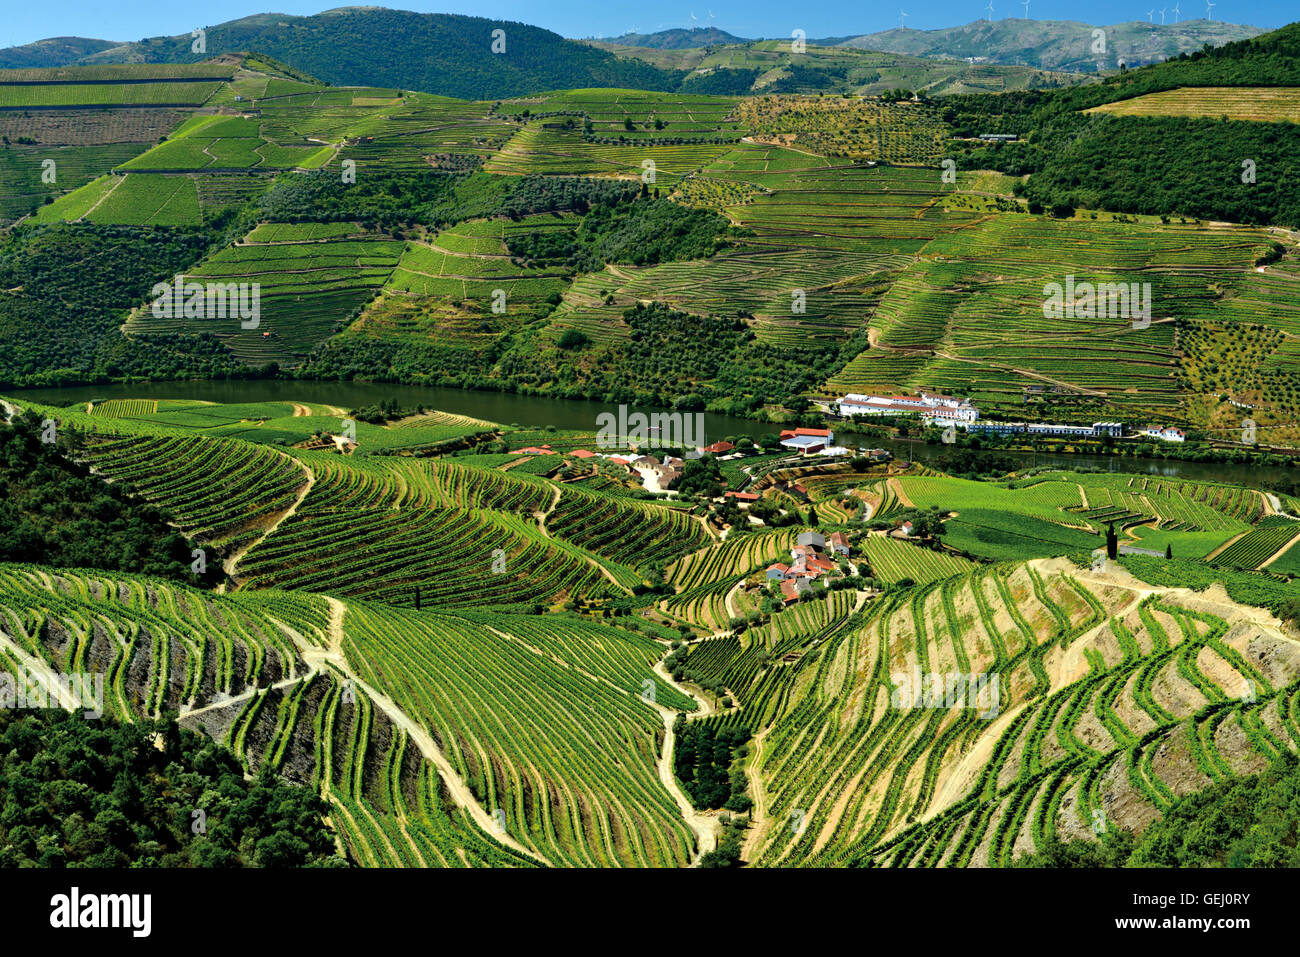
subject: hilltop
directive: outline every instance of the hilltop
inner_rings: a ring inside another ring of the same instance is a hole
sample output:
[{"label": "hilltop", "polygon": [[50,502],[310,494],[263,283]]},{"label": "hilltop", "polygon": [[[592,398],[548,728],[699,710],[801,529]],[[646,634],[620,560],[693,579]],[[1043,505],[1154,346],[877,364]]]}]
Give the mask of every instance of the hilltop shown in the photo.
[{"label": "hilltop", "polygon": [[[224,53],[255,50],[292,64],[332,84],[413,89],[467,98],[495,98],[573,86],[671,89],[677,78],[643,62],[622,58],[540,28],[516,22],[446,14],[425,14],[371,7],[346,7],[306,17],[260,14],[207,27],[205,53],[193,53],[191,35],[163,36],[109,46],[98,40],[67,42],[61,58],[50,53],[41,64],[32,62],[37,44],[0,51],[0,67],[55,66],[121,63],[191,63]],[[493,53],[494,30],[505,30],[505,52]]]},{"label": "hilltop", "polygon": [[918,57],[809,42],[803,50],[794,52],[790,38],[702,46],[664,47],[630,46],[621,41],[588,40],[588,44],[626,59],[642,61],[684,78],[677,89],[684,92],[730,95],[776,93],[874,95],[901,88],[935,94],[990,92],[1049,88],[1071,85],[1085,80],[1082,74],[1045,70],[1027,66],[971,63],[964,60]]},{"label": "hilltop", "polygon": [[122,45],[115,41],[75,37],[58,37],[45,39],[24,45],[0,49],[0,69],[43,68],[63,66],[80,62],[87,57]]},{"label": "hilltop", "polygon": [[668,29],[646,34],[629,32],[613,38],[608,42],[625,46],[655,49],[684,49],[749,42],[745,39],[715,27],[695,27],[690,29],[682,28]]}]

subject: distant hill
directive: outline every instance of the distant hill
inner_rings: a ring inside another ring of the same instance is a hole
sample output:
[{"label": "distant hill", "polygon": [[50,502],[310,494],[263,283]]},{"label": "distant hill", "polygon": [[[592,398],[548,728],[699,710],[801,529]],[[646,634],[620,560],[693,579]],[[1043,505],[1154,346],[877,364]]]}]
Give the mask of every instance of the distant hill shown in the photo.
[{"label": "distant hill", "polygon": [[703,47],[747,42],[746,38],[739,37],[714,27],[699,27],[691,29],[679,28],[660,31],[648,34],[628,32],[607,42],[619,45],[652,49],[691,49]]},{"label": "distant hill", "polygon": [[[113,46],[98,40],[66,40],[66,55],[60,62],[51,54],[41,66],[131,62],[195,62],[221,53],[254,50],[274,57],[333,84],[412,89],[471,99],[496,99],[561,88],[618,87],[659,90],[674,89],[682,77],[638,60],[617,57],[608,52],[527,24],[448,14],[424,14],[370,7],[348,7],[304,17],[264,13],[206,28],[206,53],[193,53],[191,35],[152,38]],[[55,40],[0,52],[0,65],[39,65],[31,62],[8,62],[8,58]],[[504,30],[504,52],[493,52],[493,30]],[[76,44],[89,44],[89,53],[79,53]]]},{"label": "distant hill", "polygon": [[1001,92],[1062,87],[1093,79],[1082,74],[1043,70],[1026,66],[994,64],[971,64],[964,60],[918,57],[809,42],[805,52],[794,54],[789,40],[756,40],[703,47],[664,48],[635,47],[611,41],[587,40],[590,45],[626,58],[645,62],[664,71],[686,77],[677,89],[685,93],[736,95],[778,93],[875,95],[899,88],[918,91],[934,96],[958,93]]},{"label": "distant hill", "polygon": [[116,41],[75,37],[56,37],[37,41],[26,45],[0,49],[0,69],[22,69],[55,67],[77,64],[82,58],[122,45]]},{"label": "distant hill", "polygon": [[[979,63],[1032,65],[1043,69],[1082,72],[1117,69],[1120,61],[1130,67],[1154,63],[1184,53],[1264,34],[1260,28],[1205,20],[1189,20],[1177,24],[1137,21],[1098,27],[1081,22],[1010,18],[992,21],[980,20],[962,26],[932,30],[896,29],[849,38],[837,38],[817,42],[857,48],[927,57],[954,57]],[[1106,31],[1105,53],[1093,53],[1095,29]]]}]

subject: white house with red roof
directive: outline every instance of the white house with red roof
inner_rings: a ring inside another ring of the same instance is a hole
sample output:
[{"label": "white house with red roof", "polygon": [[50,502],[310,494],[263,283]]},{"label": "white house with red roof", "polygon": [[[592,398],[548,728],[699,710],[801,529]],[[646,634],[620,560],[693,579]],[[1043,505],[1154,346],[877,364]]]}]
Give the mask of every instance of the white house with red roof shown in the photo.
[{"label": "white house with red roof", "polygon": [[1140,430],[1139,435],[1152,438],[1163,441],[1174,442],[1184,442],[1186,439],[1186,433],[1182,430],[1171,426],[1163,427],[1153,426],[1141,431]]}]

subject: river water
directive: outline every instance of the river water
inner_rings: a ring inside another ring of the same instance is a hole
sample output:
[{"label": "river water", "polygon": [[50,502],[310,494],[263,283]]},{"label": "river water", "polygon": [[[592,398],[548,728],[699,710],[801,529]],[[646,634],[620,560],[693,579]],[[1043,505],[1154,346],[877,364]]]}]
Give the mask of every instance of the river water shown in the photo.
[{"label": "river water", "polygon": [[[59,407],[95,399],[133,398],[192,399],[224,403],[279,401],[318,402],[353,409],[391,399],[408,408],[418,405],[515,426],[595,431],[600,412],[618,413],[617,407],[591,400],[565,399],[433,386],[381,383],[275,379],[271,380],[203,380],[12,390],[9,395]],[[1136,472],[1188,480],[1217,481],[1267,488],[1295,476],[1287,468],[1081,454],[1010,452],[1003,453],[1024,464],[1072,469],[1089,468],[1131,473]],[[926,464],[935,462],[944,448],[915,441],[869,438],[836,429],[836,444],[889,449],[896,457]],[[756,440],[777,430],[778,426],[733,416],[704,413],[705,444],[727,437],[748,436]],[[628,412],[659,413],[666,410],[636,405]]]}]

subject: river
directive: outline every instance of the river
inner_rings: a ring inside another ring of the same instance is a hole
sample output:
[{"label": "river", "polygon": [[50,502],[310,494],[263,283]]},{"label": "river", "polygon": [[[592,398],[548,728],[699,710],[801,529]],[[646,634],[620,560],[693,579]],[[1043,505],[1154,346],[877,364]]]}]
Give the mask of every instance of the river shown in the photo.
[{"label": "river", "polygon": [[[318,402],[354,409],[392,399],[409,408],[417,405],[512,425],[595,431],[600,412],[617,412],[617,408],[602,402],[428,386],[383,383],[274,379],[266,380],[202,380],[13,390],[6,394],[50,405],[63,406],[98,399],[132,398],[193,399],[224,403],[279,401]],[[1066,469],[1093,468],[1117,472],[1136,472],[1195,481],[1218,481],[1265,488],[1294,479],[1294,472],[1288,468],[1082,454],[1011,452],[1002,453],[1027,466],[1052,466]],[[944,449],[921,442],[863,437],[849,431],[836,429],[836,444],[888,448],[896,457],[932,465]],[[733,416],[704,413],[705,442],[744,435],[757,439],[776,430],[778,426]],[[648,413],[666,410],[637,406],[628,411]]]}]

